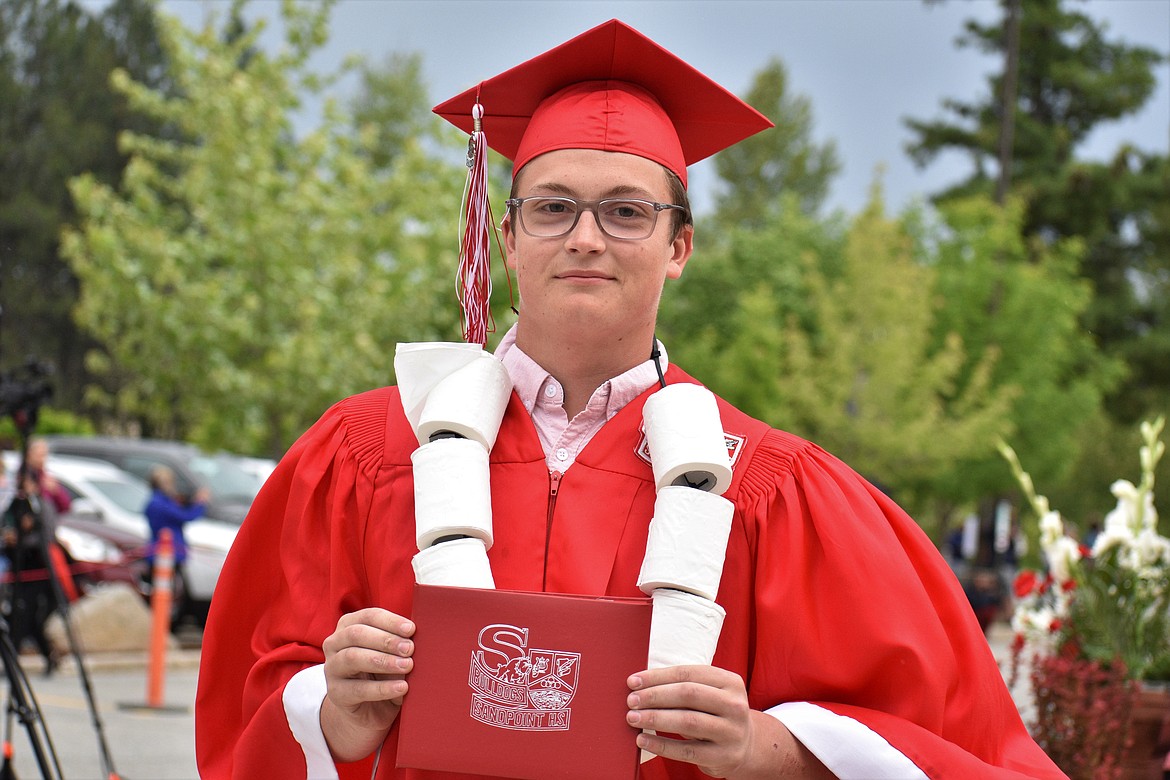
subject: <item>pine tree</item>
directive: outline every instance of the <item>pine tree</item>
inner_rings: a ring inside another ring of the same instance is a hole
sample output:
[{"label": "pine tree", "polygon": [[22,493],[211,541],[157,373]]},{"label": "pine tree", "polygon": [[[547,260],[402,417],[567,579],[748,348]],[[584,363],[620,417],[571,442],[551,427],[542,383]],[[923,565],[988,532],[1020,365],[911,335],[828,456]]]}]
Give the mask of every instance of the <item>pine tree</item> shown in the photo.
[{"label": "pine tree", "polygon": [[794,197],[804,213],[815,214],[821,207],[828,194],[831,181],[841,168],[833,141],[817,144],[812,140],[813,118],[811,103],[807,97],[791,92],[786,69],[781,61],[774,59],[756,74],[745,100],[770,119],[776,126],[739,143],[715,156],[715,165],[721,184],[717,199],[716,218],[723,227],[734,225],[750,227],[759,226],[780,208],[782,196]]},{"label": "pine tree", "polygon": [[112,89],[108,79],[113,68],[123,67],[143,82],[164,90],[167,83],[167,60],[159,44],[152,4],[146,0],[117,0],[95,15],[75,3],[58,0],[7,0],[0,7],[0,196],[0,360],[11,366],[33,356],[56,366],[54,404],[77,409],[86,380],[84,353],[94,345],[74,324],[71,313],[78,296],[78,280],[58,254],[60,230],[78,218],[66,185],[70,178],[86,171],[100,181],[112,183],[119,178],[126,159],[117,149],[117,134],[128,129],[144,129],[143,121],[132,116],[124,98]]},{"label": "pine tree", "polygon": [[[1003,56],[1004,71],[989,77],[989,93],[973,103],[950,99],[943,104],[949,116],[942,121],[907,121],[917,138],[907,149],[918,164],[926,165],[946,150],[967,152],[975,169],[969,177],[935,196],[938,203],[973,194],[992,194],[1000,180],[1026,204],[1023,231],[1039,247],[1077,236],[1086,246],[1078,272],[1092,284],[1093,297],[1080,322],[1103,351],[1124,361],[1129,374],[1105,403],[1117,421],[1129,424],[1155,407],[1164,412],[1170,380],[1170,240],[1170,212],[1165,194],[1170,190],[1170,163],[1165,156],[1123,145],[1107,163],[1077,158],[1088,135],[1101,124],[1131,115],[1145,105],[1157,84],[1153,69],[1166,58],[1162,52],[1109,39],[1103,24],[1069,7],[1068,0],[1008,1],[1002,22],[985,25],[970,21],[958,43]],[[1012,51],[1011,10],[1018,7],[1018,51]],[[1010,146],[1004,154],[999,145],[1009,127]],[[1003,108],[1004,96],[1015,96],[1008,111]]]}]

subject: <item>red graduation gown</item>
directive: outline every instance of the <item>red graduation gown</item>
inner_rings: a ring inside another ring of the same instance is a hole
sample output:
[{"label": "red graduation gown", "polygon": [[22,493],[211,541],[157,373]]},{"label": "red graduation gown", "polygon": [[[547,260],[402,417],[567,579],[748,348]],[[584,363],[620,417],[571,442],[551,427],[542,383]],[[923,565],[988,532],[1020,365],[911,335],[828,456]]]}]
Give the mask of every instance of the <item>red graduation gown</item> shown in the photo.
[{"label": "red graduation gown", "polygon": [[[713,663],[745,677],[752,708],[765,709],[787,701],[808,701],[861,721],[934,778],[1063,777],[1027,734],[961,589],[932,543],[894,502],[817,446],[761,423],[719,401],[725,431],[743,438],[735,459],[733,483],[725,495],[737,506],[718,601],[728,612]],[[418,446],[393,387],[349,398],[333,407],[291,449],[256,500],[222,570],[204,639],[196,707],[196,747],[202,779],[305,776],[304,757],[288,728],[280,694],[293,673],[324,661],[321,646],[342,614],[372,605],[410,616],[415,551],[411,452]],[[603,427],[564,476],[553,503],[545,458],[534,427],[518,398],[512,397],[490,460],[495,545],[489,552],[497,588],[634,596],[655,497],[651,467],[638,456],[646,392]],[[383,747],[377,778],[455,777],[395,768],[396,726]],[[642,766],[642,778],[702,778],[695,766],[657,759]],[[369,778],[372,762],[338,766],[342,777]],[[667,381],[695,381],[673,366]]]}]

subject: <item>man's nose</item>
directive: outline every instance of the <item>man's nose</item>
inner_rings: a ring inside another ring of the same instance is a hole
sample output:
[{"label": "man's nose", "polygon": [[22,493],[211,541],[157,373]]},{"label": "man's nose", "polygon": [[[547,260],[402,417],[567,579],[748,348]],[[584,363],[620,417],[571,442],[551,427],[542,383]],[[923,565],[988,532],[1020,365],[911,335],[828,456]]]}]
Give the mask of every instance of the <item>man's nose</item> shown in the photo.
[{"label": "man's nose", "polygon": [[567,236],[566,244],[571,248],[575,248],[581,251],[598,251],[605,247],[605,235],[601,228],[595,211],[586,208],[580,213],[576,224]]}]

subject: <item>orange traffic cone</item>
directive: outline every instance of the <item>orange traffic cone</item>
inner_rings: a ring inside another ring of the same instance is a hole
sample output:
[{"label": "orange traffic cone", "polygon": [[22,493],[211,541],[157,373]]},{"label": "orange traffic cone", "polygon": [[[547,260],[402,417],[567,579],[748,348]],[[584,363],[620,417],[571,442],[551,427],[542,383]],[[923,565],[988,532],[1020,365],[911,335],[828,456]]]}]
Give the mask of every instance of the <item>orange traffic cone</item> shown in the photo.
[{"label": "orange traffic cone", "polygon": [[170,617],[173,598],[174,549],[171,529],[161,529],[154,559],[153,582],[151,597],[152,619],[148,667],[147,697],[146,702],[147,707],[156,708],[162,707],[167,644],[170,630]]}]

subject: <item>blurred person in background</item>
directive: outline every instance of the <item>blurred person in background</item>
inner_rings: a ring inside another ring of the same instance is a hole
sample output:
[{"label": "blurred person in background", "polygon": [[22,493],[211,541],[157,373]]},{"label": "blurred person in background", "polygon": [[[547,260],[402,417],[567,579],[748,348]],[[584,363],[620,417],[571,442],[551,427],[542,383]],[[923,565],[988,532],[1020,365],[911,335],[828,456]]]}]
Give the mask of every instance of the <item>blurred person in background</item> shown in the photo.
[{"label": "blurred person in background", "polygon": [[57,607],[47,552],[56,526],[55,501],[43,499],[37,473],[29,470],[20,479],[20,486],[4,514],[1,527],[4,553],[10,563],[13,581],[11,595],[7,610],[13,644],[18,651],[27,639],[31,639],[45,660],[45,676],[51,676],[59,664],[58,656],[45,633],[45,623]]},{"label": "blurred person in background", "polygon": [[167,528],[172,534],[174,558],[174,578],[182,581],[184,586],[176,591],[179,602],[176,612],[177,622],[191,611],[186,591],[185,565],[187,550],[183,529],[186,523],[201,517],[205,514],[210,494],[206,487],[198,487],[189,504],[184,502],[176,487],[175,475],[171,469],[165,466],[157,466],[150,473],[151,496],[144,510],[151,530],[151,541],[148,553],[149,567],[147,577],[152,584],[155,559],[162,531]]},{"label": "blurred person in background", "polygon": [[40,497],[52,503],[58,515],[68,512],[71,506],[71,497],[67,490],[47,471],[47,463],[49,452],[49,446],[45,439],[36,436],[29,438],[25,459],[25,470],[36,484]]}]

